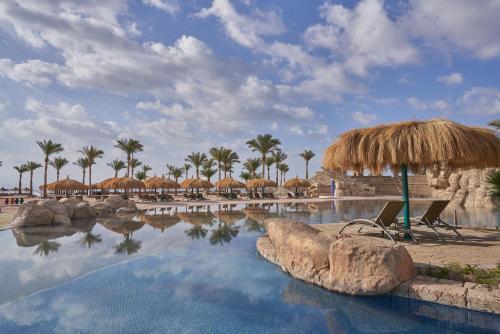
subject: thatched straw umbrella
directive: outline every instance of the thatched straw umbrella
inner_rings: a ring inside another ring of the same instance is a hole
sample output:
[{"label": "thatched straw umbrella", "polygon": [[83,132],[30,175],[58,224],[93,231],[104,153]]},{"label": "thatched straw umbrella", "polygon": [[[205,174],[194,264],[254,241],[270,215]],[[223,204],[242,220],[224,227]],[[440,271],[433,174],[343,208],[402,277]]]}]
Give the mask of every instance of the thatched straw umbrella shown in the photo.
[{"label": "thatched straw umbrella", "polygon": [[244,188],[247,186],[243,183],[238,181],[231,178],[225,178],[216,182],[215,187],[220,190],[221,189],[233,189]]},{"label": "thatched straw umbrella", "polygon": [[387,167],[401,172],[402,177],[403,199],[405,203],[404,214],[404,224],[406,228],[410,229],[409,214],[408,169],[415,171],[423,167],[431,167],[438,163],[454,168],[477,168],[496,167],[500,166],[500,139],[493,131],[483,128],[465,126],[445,119],[436,119],[427,121],[414,121],[380,125],[372,128],[357,129],[346,132],[332,145],[326,149],[323,161],[323,167],[327,169],[336,169],[340,168],[344,170],[366,168],[374,172],[379,173]]},{"label": "thatched straw umbrella", "polygon": [[286,181],[284,185],[285,188],[295,188],[295,192],[299,191],[298,190],[298,188],[305,188],[310,187],[310,183],[307,180],[298,178],[299,177],[295,177]]},{"label": "thatched straw umbrella", "polygon": [[197,178],[191,178],[193,179],[188,179],[184,180],[181,184],[181,187],[187,189],[192,189],[196,188],[198,193],[199,188],[200,189],[209,189],[214,187],[214,185],[210,182],[206,180]]},{"label": "thatched straw umbrella", "polygon": [[261,188],[272,187],[276,187],[277,185],[274,181],[263,178],[260,178],[256,179],[252,179],[246,182],[246,188]]},{"label": "thatched straw umbrella", "polygon": [[[71,179],[70,179],[68,175],[67,178],[62,180],[47,184],[47,190],[55,192],[62,191],[68,192],[69,191],[73,191],[77,190],[80,191],[88,189],[88,186],[85,185],[78,181]],[[40,190],[43,190],[44,186],[42,186],[44,185],[40,186]]]},{"label": "thatched straw umbrella", "polygon": [[122,177],[120,178],[113,178],[112,180],[105,182],[107,183],[102,184],[103,189],[125,189],[123,190],[132,189],[138,189],[145,188],[145,187],[144,183],[138,180],[132,178],[126,177]]},{"label": "thatched straw umbrella", "polygon": [[164,177],[159,177],[155,176],[148,179],[143,182],[146,188],[149,189],[177,189],[182,188],[180,184],[172,180],[168,179]]}]

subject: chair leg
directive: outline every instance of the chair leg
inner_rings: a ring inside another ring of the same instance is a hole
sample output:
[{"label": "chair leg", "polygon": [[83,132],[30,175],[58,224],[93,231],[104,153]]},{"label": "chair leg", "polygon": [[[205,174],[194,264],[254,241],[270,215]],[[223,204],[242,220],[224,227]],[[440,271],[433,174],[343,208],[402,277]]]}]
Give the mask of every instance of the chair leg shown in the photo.
[{"label": "chair leg", "polygon": [[454,233],[458,234],[457,235],[460,239],[461,240],[465,240],[465,238],[456,230],[458,229],[456,229],[447,223],[443,221],[439,218],[438,217],[438,222],[444,225],[446,226],[444,227],[451,229]]}]

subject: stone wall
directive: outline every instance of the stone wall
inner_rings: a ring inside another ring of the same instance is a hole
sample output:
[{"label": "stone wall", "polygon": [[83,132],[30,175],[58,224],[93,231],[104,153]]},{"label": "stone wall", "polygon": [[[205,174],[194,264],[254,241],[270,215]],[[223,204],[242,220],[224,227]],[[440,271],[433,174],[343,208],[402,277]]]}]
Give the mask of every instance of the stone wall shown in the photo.
[{"label": "stone wall", "polygon": [[486,181],[486,175],[496,169],[480,169],[458,170],[454,172],[445,168],[439,169],[429,169],[427,172],[428,181],[432,188],[432,196],[434,197],[450,199],[452,204],[457,206],[491,208],[496,207],[500,205],[500,200],[489,195],[489,185]]}]

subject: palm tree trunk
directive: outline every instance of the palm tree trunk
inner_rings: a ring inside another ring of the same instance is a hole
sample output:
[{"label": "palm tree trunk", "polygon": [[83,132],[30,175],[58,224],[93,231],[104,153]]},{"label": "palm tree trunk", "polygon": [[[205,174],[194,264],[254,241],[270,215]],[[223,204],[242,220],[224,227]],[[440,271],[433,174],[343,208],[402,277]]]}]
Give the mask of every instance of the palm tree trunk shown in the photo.
[{"label": "palm tree trunk", "polygon": [[33,178],[33,170],[31,170],[30,173],[30,196],[34,195],[33,194],[33,182],[32,184]]},{"label": "palm tree trunk", "polygon": [[59,181],[60,171],[58,168],[56,171],[56,181]]},{"label": "palm tree trunk", "polygon": [[221,165],[219,161],[218,168],[218,179],[220,182],[221,178]]},{"label": "palm tree trunk", "polygon": [[115,170],[115,174],[114,177],[117,178],[118,176],[118,170]]},{"label": "palm tree trunk", "polygon": [[44,175],[44,182],[43,197],[46,198],[47,196],[47,191],[46,186],[47,188],[47,183],[48,165],[48,161],[49,161],[48,157],[45,158]]},{"label": "palm tree trunk", "polygon": [[92,193],[91,181],[92,179],[92,173],[91,164],[89,164],[89,189],[88,193],[91,197]]},{"label": "palm tree trunk", "polygon": [[262,178],[265,178],[265,171],[266,165],[265,167],[266,160],[266,156],[264,153],[262,156]]},{"label": "palm tree trunk", "polygon": [[22,179],[22,173],[19,173],[19,181],[18,188],[19,186],[18,190],[18,194],[21,195]]},{"label": "palm tree trunk", "polygon": [[270,179],[270,166],[267,166],[267,172],[268,176],[267,177],[269,181]]},{"label": "palm tree trunk", "polygon": [[276,162],[276,184],[279,185],[278,178],[279,180],[279,164],[280,163]]},{"label": "palm tree trunk", "polygon": [[199,166],[196,166],[196,178],[199,178]]},{"label": "palm tree trunk", "polygon": [[82,184],[85,184],[86,172],[86,168],[83,168],[82,173]]},{"label": "palm tree trunk", "polygon": [[130,166],[131,156],[129,155],[127,155],[127,177],[130,177]]},{"label": "palm tree trunk", "polygon": [[308,178],[308,162],[306,159],[306,170],[305,177],[307,181]]}]

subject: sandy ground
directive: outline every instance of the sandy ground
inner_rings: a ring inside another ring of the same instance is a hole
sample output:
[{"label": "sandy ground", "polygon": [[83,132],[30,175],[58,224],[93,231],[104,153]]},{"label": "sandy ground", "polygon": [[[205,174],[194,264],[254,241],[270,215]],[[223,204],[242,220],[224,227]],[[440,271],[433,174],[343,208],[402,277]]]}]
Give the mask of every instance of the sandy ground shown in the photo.
[{"label": "sandy ground", "polygon": [[[477,265],[484,268],[494,268],[500,261],[500,231],[494,230],[459,229],[459,233],[465,237],[465,241],[455,240],[455,234],[451,231],[443,229],[437,230],[444,235],[444,239],[438,239],[434,233],[428,228],[423,226],[411,227],[419,243],[418,245],[411,242],[403,240],[397,241],[403,244],[407,248],[415,262],[421,264],[429,264],[439,266],[445,265],[451,262],[458,262],[462,264]],[[344,224],[321,224],[323,225],[312,225],[320,230],[338,235],[338,233]],[[365,228],[361,233],[371,234],[380,237],[380,233],[373,229],[369,228]],[[356,234],[358,229],[354,226],[346,229],[343,233],[350,234]]]}]

